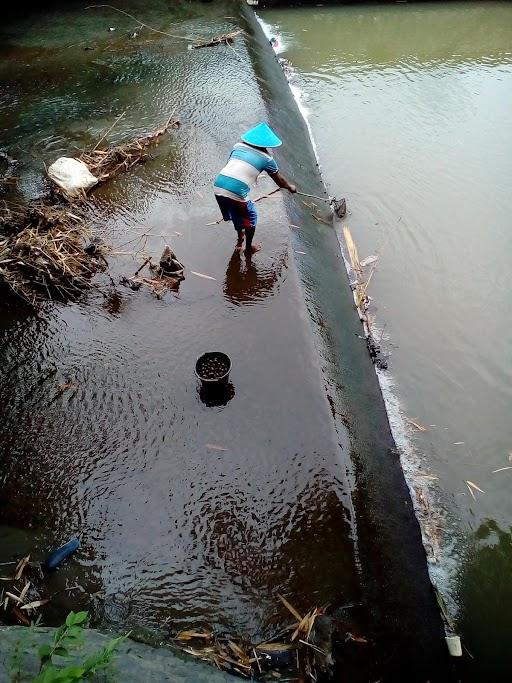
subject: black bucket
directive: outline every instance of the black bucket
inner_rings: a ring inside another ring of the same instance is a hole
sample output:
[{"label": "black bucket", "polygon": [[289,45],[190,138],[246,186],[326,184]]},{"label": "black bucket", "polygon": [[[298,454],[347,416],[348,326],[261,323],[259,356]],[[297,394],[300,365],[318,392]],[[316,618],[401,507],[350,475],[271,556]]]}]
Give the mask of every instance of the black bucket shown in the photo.
[{"label": "black bucket", "polygon": [[226,387],[229,381],[229,375],[231,368],[231,360],[225,353],[214,351],[216,352],[208,352],[200,356],[196,362],[195,373],[198,378],[201,382],[204,389],[211,390],[220,389]]}]

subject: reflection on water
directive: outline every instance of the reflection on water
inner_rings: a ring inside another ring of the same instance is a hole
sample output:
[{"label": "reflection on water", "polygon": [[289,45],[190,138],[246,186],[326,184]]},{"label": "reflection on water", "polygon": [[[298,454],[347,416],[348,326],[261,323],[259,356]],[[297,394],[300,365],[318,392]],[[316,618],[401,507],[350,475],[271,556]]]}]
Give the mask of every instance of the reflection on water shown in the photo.
[{"label": "reflection on water", "polygon": [[[512,521],[509,471],[493,472],[508,465],[512,438],[510,415],[512,403],[512,345],[510,191],[512,176],[512,8],[509,3],[445,3],[263,11],[262,16],[282,37],[286,56],[297,69],[294,83],[302,89],[325,178],[331,194],[345,194],[352,213],[346,218],[362,258],[377,253],[380,259],[369,290],[374,299],[370,312],[392,343],[390,368],[405,414],[427,425],[427,431],[411,435],[422,460],[421,470],[437,477],[434,495],[446,514],[445,561],[432,570],[442,589],[453,592],[460,603],[462,631],[474,645],[473,652],[481,681],[493,672],[492,680],[501,680],[510,663],[507,641],[512,597],[507,583],[496,574],[504,562],[508,539],[493,524],[509,527]],[[474,481],[485,493],[472,498],[464,481]],[[493,547],[486,547],[479,535],[487,528]],[[486,621],[482,619],[482,603],[486,596]],[[456,564],[457,569],[447,578],[445,571]],[[464,551],[475,544],[475,553]]]},{"label": "reflection on water", "polygon": [[202,385],[199,390],[200,399],[207,407],[220,407],[225,406],[235,397],[235,387],[230,381],[226,384],[223,384],[217,387],[211,387],[206,385]]},{"label": "reflection on water", "polygon": [[256,257],[247,259],[239,250],[235,250],[232,255],[227,267],[223,290],[226,301],[237,306],[253,304],[272,294],[281,276],[281,270],[286,267],[287,249],[274,263],[261,265],[261,260]]}]

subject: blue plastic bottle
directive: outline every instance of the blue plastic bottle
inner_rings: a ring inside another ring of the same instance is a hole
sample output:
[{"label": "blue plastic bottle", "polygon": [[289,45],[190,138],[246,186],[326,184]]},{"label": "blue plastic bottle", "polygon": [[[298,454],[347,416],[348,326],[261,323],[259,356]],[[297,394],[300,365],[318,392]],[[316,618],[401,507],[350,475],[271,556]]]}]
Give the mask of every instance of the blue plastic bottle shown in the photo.
[{"label": "blue plastic bottle", "polygon": [[47,558],[44,566],[48,569],[55,569],[74,552],[80,547],[80,543],[77,538],[73,538],[62,546],[51,552]]}]

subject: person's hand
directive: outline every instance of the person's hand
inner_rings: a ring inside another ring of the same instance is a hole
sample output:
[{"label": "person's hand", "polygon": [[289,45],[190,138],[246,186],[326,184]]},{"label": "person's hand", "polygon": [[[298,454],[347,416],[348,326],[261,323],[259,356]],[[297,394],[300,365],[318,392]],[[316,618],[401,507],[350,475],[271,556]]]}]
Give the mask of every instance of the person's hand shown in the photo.
[{"label": "person's hand", "polygon": [[288,188],[289,192],[294,193],[298,192],[295,184],[289,184]]}]

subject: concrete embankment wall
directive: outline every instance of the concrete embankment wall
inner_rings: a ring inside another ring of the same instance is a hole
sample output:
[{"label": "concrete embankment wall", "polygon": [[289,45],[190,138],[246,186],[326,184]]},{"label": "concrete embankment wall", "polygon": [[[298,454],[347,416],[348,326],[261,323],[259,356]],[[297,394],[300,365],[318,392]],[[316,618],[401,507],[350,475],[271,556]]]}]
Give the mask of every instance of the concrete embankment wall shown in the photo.
[{"label": "concrete embankment wall", "polygon": [[[224,683],[236,680],[227,674],[164,647],[159,648],[125,639],[117,648],[117,653],[106,670],[95,675],[89,680],[98,681],[118,681],[124,683]],[[30,630],[25,627],[0,627],[0,681],[16,681],[20,683],[28,683],[39,673],[39,660],[36,652],[40,646],[52,642],[55,630],[50,628],[41,628]],[[87,657],[105,647],[114,635],[100,632],[94,629],[90,629],[85,632],[84,645],[72,659],[73,664],[79,665]]]},{"label": "concrete embankment wall", "polygon": [[[364,595],[373,630],[381,633],[386,645],[384,669],[396,680],[448,680],[448,665],[441,620],[430,581],[419,527],[391,433],[383,399],[374,368],[361,338],[362,328],[355,309],[334,228],[314,220],[309,207],[288,194],[285,198],[291,224],[298,226],[294,231],[295,249],[307,252],[298,265],[309,310],[316,333],[326,387],[337,426],[342,451],[349,462],[353,479],[352,499],[357,525],[357,542]],[[305,122],[301,116],[286,79],[252,11],[244,7],[243,14],[252,39],[250,52],[269,113],[269,119],[286,141],[279,158],[281,169],[294,180],[303,192],[324,196],[325,191]]]}]

